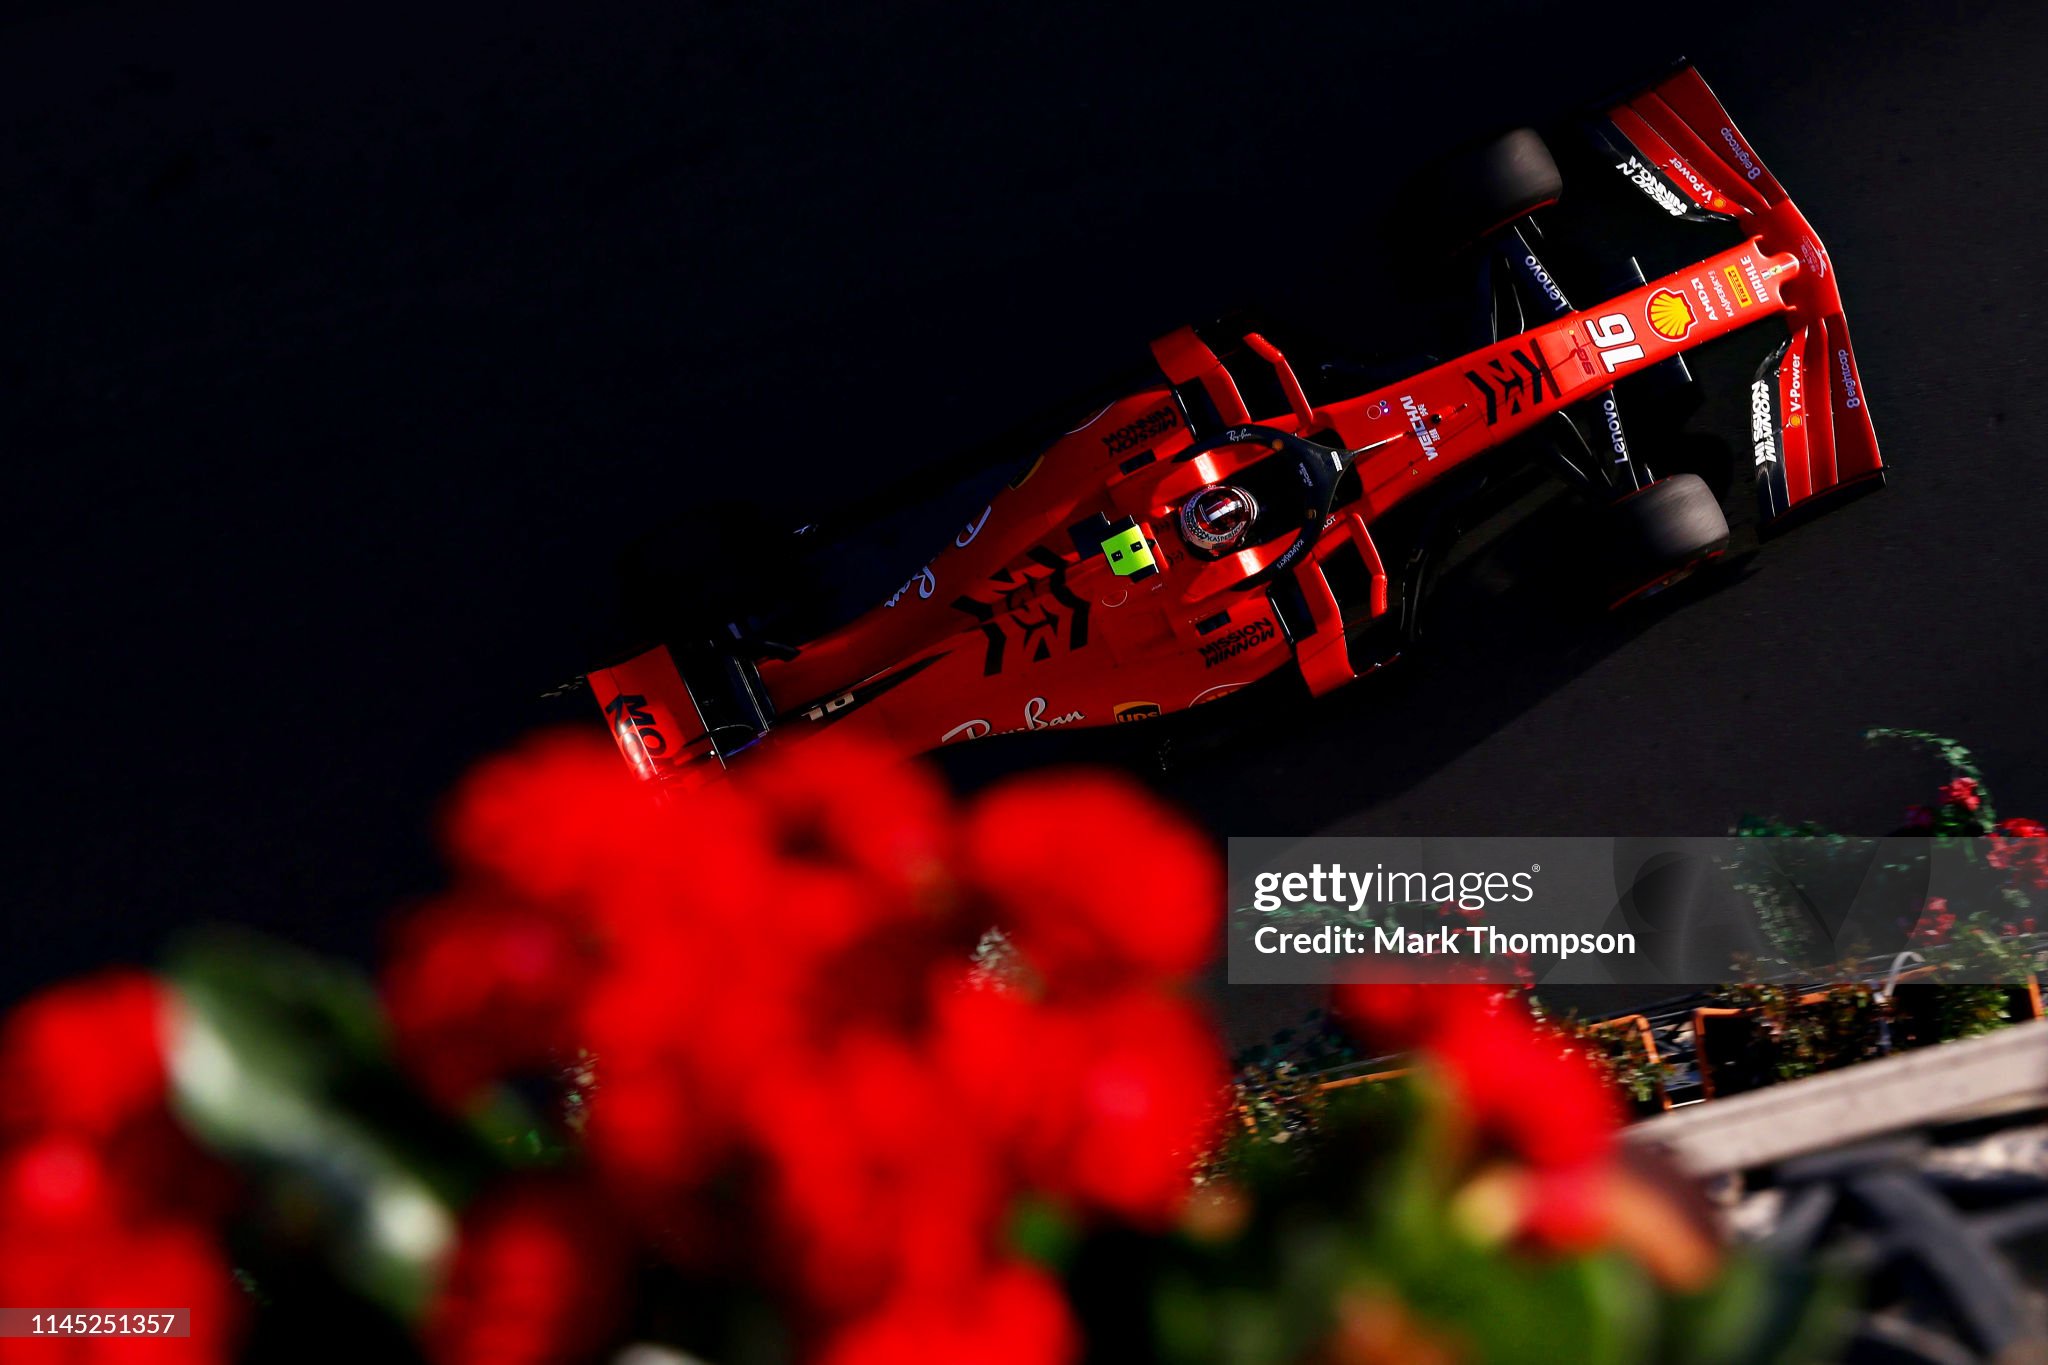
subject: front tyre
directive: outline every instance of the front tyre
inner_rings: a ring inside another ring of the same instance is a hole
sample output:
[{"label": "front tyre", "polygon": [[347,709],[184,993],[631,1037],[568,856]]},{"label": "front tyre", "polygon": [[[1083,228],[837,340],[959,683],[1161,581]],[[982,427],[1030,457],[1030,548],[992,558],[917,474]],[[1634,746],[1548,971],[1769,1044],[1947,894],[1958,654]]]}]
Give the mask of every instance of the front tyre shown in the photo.
[{"label": "front tyre", "polygon": [[1617,592],[1617,604],[1646,596],[1680,579],[1701,563],[1724,552],[1731,534],[1719,501],[1707,484],[1695,474],[1685,473],[1658,480],[1615,501],[1606,508],[1615,562],[1613,584]]},{"label": "front tyre", "polygon": [[1561,197],[1562,175],[1542,138],[1533,129],[1521,128],[1446,155],[1418,175],[1403,198],[1407,216],[1420,237],[1448,255],[1480,242]]}]

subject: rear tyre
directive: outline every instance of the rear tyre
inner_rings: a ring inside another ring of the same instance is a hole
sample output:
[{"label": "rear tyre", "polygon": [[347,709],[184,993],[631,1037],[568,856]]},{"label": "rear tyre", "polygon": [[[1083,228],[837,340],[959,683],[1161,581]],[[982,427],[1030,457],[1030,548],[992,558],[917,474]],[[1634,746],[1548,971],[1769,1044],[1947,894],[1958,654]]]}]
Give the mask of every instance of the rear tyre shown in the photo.
[{"label": "rear tyre", "polygon": [[1622,601],[1648,594],[1673,582],[1726,548],[1730,532],[1721,504],[1707,484],[1695,474],[1685,473],[1661,479],[1620,499],[1607,508],[1615,554],[1614,584]]},{"label": "rear tyre", "polygon": [[1533,129],[1521,128],[1449,154],[1422,172],[1411,184],[1403,200],[1420,240],[1449,254],[1479,242],[1512,223],[1557,200],[1562,193],[1563,177],[1542,138]]}]

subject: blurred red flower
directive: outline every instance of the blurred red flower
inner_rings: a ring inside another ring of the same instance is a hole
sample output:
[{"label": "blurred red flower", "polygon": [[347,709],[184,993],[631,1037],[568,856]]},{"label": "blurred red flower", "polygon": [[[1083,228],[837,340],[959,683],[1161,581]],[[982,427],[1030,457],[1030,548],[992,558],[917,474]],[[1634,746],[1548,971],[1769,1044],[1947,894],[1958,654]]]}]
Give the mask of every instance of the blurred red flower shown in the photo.
[{"label": "blurred red flower", "polygon": [[1128,779],[1092,773],[1047,773],[1013,779],[984,794],[968,811],[964,831],[965,878],[992,903],[1024,954],[1056,990],[1086,989],[1096,980],[1179,979],[1199,969],[1215,951],[1224,895],[1217,858],[1205,839]]},{"label": "blurred red flower", "polygon": [[992,1247],[1008,1192],[991,1148],[943,1077],[920,1050],[898,1038],[872,1032],[837,1040],[806,1063],[793,1060],[756,1090],[748,1121],[769,1172],[769,1189],[778,1237],[810,1300],[836,1313],[865,1309],[886,1294],[954,1287],[974,1273]]},{"label": "blurred red flower", "polygon": [[1079,1356],[1078,1336],[1058,1286],[1042,1272],[1023,1265],[1008,1265],[988,1272],[975,1283],[948,1295],[913,1295],[896,1299],[840,1332],[819,1357],[823,1365],[1029,1365],[1060,1365]]},{"label": "blurred red flower", "polygon": [[935,774],[923,765],[902,762],[890,752],[828,733],[820,737],[766,753],[744,773],[746,788],[760,804],[784,851],[857,869],[892,893],[892,907],[900,913],[920,908],[924,895],[948,880],[955,832],[951,798]]},{"label": "blurred red flower", "polygon": [[1134,994],[1060,1012],[1053,1026],[1069,1035],[1063,1051],[1072,1064],[1045,1107],[1054,1120],[1028,1157],[1036,1184],[1141,1226],[1163,1227],[1178,1215],[1190,1192],[1192,1168],[1216,1134],[1226,1109],[1228,1079],[1208,1021],[1189,1004],[1160,995]]},{"label": "blurred red flower", "polygon": [[1530,1177],[1525,1188],[1525,1207],[1516,1233],[1526,1244],[1556,1254],[1577,1254],[1595,1250],[1607,1241],[1612,1232],[1613,1174],[1607,1161],[1595,1159],[1568,1165],[1538,1168]]},{"label": "blurred red flower", "polygon": [[574,923],[524,903],[455,896],[428,906],[401,923],[388,956],[382,991],[400,1054],[431,1095],[456,1108],[486,1082],[551,1061],[558,1063],[574,1042],[569,1024],[591,974],[593,954]]},{"label": "blurred red flower", "polygon": [[1921,915],[1910,936],[1913,940],[1930,945],[1939,945],[1946,942],[1957,921],[1957,915],[1951,911],[1945,898],[1933,897],[1925,902]]},{"label": "blurred red flower", "polygon": [[[0,1026],[0,1304],[78,1309],[190,1308],[192,1336],[183,1340],[95,1338],[75,1359],[111,1360],[227,1360],[237,1334],[243,1305],[212,1229],[230,1193],[221,1170],[200,1154],[168,1117],[165,1049],[174,1004],[164,984],[142,972],[115,968],[51,988],[23,1001]],[[23,1347],[38,1359],[54,1359],[49,1343],[0,1342],[0,1360]]]},{"label": "blurred red flower", "polygon": [[0,1206],[10,1227],[106,1226],[118,1221],[120,1198],[99,1151],[87,1141],[72,1135],[50,1135],[20,1144],[0,1154]]},{"label": "blurred red flower", "polygon": [[1556,1036],[1537,1029],[1519,1005],[1494,1011],[1464,1010],[1451,1015],[1428,1045],[1429,1057],[1444,1069],[1464,1111],[1479,1129],[1537,1168],[1570,1169],[1609,1154],[1622,1116],[1614,1091],[1588,1059]]},{"label": "blurred red flower", "polygon": [[773,851],[759,810],[728,784],[711,784],[656,802],[598,741],[579,735],[545,735],[480,765],[460,784],[448,811],[445,839],[470,888],[515,897],[587,920],[610,938],[660,932],[686,912],[698,921],[734,917],[756,907],[772,881]]},{"label": "blurred red flower", "polygon": [[1340,1014],[1369,1046],[1417,1051],[1419,1060],[1442,1075],[1455,1113],[1484,1141],[1505,1151],[1529,1169],[1509,1183],[1519,1192],[1516,1220],[1521,1238],[1532,1245],[1558,1251],[1577,1251],[1599,1243],[1609,1231],[1604,1191],[1622,1113],[1615,1091],[1590,1060],[1532,1019],[1524,1007],[1498,988],[1484,985],[1355,983],[1338,988],[1335,1003]]},{"label": "blurred red flower", "polygon": [[49,1133],[0,1152],[0,1304],[88,1310],[190,1309],[190,1339],[97,1338],[69,1357],[47,1342],[0,1342],[0,1359],[89,1359],[94,1361],[227,1360],[239,1329],[244,1304],[209,1226],[188,1219],[136,1214],[139,1198],[126,1189],[91,1140],[77,1134]]},{"label": "blurred red flower", "polygon": [[1333,994],[1336,1011],[1365,1043],[1376,1048],[1405,1051],[1436,1035],[1448,1020],[1461,1015],[1496,1008],[1502,997],[1501,988],[1477,983],[1400,983],[1356,982],[1338,986]]},{"label": "blurred red flower", "polygon": [[[583,1142],[593,1173],[645,1239],[686,1262],[719,1250],[788,1285],[822,1328],[859,1322],[833,1346],[847,1358],[1062,1360],[1074,1344],[1059,1295],[1035,1271],[996,1270],[1011,1202],[1033,1189],[1102,1215],[1162,1226],[1177,1212],[1223,1108],[1227,1077],[1211,1029],[1175,992],[1213,953],[1223,890],[1207,843],[1128,781],[1082,776],[1013,780],[959,812],[929,772],[825,735],[749,764],[724,781],[651,801],[601,745],[551,738],[479,768],[451,803],[448,825],[462,880],[396,934],[383,982],[401,1049],[434,1094],[459,1105],[480,1087],[584,1049],[591,1059]],[[1043,997],[973,986],[968,954],[984,930],[1007,925]]]},{"label": "blurred red flower", "polygon": [[124,1124],[156,1110],[163,1101],[166,1075],[163,1051],[168,995],[154,977],[130,969],[111,969],[47,989],[17,1006],[0,1027],[0,1132],[17,1133],[61,1129],[107,1137]]},{"label": "blurred red flower", "polygon": [[939,1010],[937,1053],[964,1104],[1029,1187],[1143,1226],[1163,1226],[1177,1215],[1191,1190],[1191,1166],[1214,1139],[1228,1111],[1228,1077],[1209,1022],[1191,1004],[1163,993],[1140,991],[1084,1002],[1038,1002],[996,990],[958,990]]},{"label": "blurred red flower", "polygon": [[2013,880],[2027,890],[2048,890],[2048,828],[2039,821],[2023,817],[2014,817],[1999,822],[1994,828],[1988,860],[1993,867],[2013,874]]},{"label": "blurred red flower", "polygon": [[526,1179],[489,1192],[465,1212],[455,1253],[421,1329],[421,1340],[429,1358],[441,1365],[543,1365],[584,1358],[617,1329],[624,1265],[623,1243],[601,1212],[602,1204],[589,1190],[564,1182]]}]

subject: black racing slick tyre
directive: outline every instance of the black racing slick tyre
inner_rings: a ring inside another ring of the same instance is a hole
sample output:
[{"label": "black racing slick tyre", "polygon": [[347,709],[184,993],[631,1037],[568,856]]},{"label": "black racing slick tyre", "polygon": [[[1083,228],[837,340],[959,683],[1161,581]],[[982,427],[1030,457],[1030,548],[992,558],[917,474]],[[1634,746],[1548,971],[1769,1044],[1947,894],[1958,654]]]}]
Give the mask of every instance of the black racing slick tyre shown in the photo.
[{"label": "black racing slick tyre", "polygon": [[1563,186],[1562,175],[1542,138],[1533,129],[1521,128],[1449,154],[1418,175],[1404,198],[1408,217],[1424,241],[1450,254],[1465,249],[1560,198]]},{"label": "black racing slick tyre", "polygon": [[1730,532],[1721,504],[1709,486],[1695,474],[1685,473],[1658,480],[1617,500],[1607,508],[1616,560],[1615,581],[1623,600],[1642,595],[1668,583],[1727,548]]}]

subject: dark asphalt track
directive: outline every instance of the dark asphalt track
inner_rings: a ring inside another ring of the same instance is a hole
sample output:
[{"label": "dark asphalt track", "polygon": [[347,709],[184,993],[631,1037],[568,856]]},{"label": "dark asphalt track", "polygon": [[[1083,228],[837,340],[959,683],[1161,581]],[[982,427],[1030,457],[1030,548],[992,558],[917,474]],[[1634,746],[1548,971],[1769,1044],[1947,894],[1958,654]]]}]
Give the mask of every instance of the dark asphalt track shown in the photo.
[{"label": "dark asphalt track", "polygon": [[[1279,288],[1373,308],[1386,274],[1363,227],[1415,163],[1464,137],[1571,105],[1691,54],[1833,248],[1893,486],[1771,547],[1748,576],[1633,618],[1584,619],[1488,570],[1471,590],[1485,601],[1413,668],[1302,709],[1214,712],[1158,783],[1217,832],[1716,833],[1752,809],[1878,832],[1939,775],[1928,760],[1860,742],[1869,724],[1929,727],[1975,745],[2007,810],[2048,813],[2044,626],[2043,149],[2048,143],[2048,12],[2037,6],[1545,6],[1482,4],[1121,10],[1092,6],[670,4],[599,20],[553,5],[222,13],[166,4],[40,5],[0,28],[0,444],[6,467],[6,994],[113,955],[145,960],[173,924],[222,915],[360,955],[385,908],[435,885],[430,812],[465,763],[534,724],[533,693],[579,667],[612,554],[628,535],[692,498],[915,465],[972,440],[1028,400],[1087,385],[1173,324]],[[962,773],[1035,758],[1012,743]]]}]

